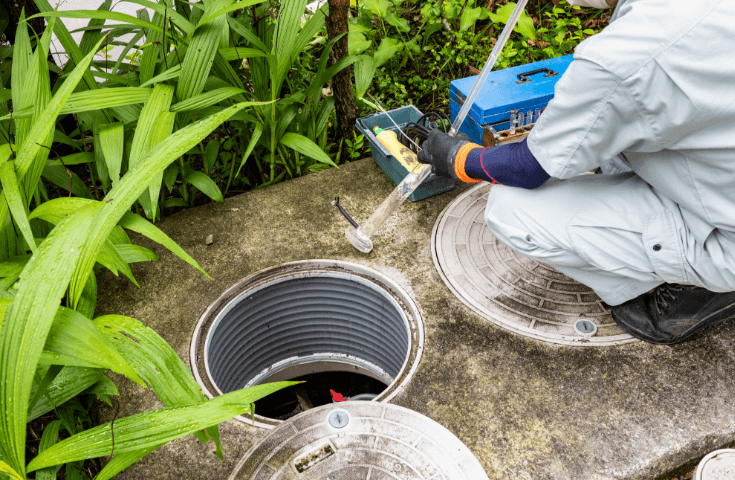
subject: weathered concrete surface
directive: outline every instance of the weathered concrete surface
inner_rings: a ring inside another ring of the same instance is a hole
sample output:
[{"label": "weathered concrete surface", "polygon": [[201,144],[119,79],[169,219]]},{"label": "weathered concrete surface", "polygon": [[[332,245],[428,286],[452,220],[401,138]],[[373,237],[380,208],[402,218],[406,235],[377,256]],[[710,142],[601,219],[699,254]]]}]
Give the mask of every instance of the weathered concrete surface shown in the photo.
[{"label": "weathered concrete surface", "polygon": [[[430,250],[430,233],[439,213],[463,188],[413,204],[408,201],[374,239],[374,251],[367,256],[356,251],[344,238],[345,221],[330,201],[339,194],[342,205],[359,221],[366,219],[392,189],[391,183],[369,159],[251,193],[174,215],[158,225],[203,265],[211,280],[160,247],[141,241],[159,254],[162,261],[134,267],[140,290],[126,280],[102,276],[98,314],[115,312],[138,318],[162,335],[187,362],[191,338],[196,322],[208,306],[230,285],[255,271],[289,261],[322,258],[346,260],[371,267],[391,277],[411,294],[425,317],[426,346],[421,363],[409,385],[392,402],[424,414],[448,428],[471,449],[492,479],[646,479],[658,477],[735,439],[735,326],[727,325],[682,345],[654,346],[638,342],[617,347],[566,347],[546,344],[500,330],[468,309],[447,289],[434,267]],[[118,478],[193,479],[226,478],[241,455],[268,432],[232,421],[221,426],[226,462],[221,462],[192,437],[173,442],[122,473]],[[122,391],[120,416],[160,406],[154,395],[123,379],[118,382]],[[205,237],[214,234],[214,244],[205,246]]]}]

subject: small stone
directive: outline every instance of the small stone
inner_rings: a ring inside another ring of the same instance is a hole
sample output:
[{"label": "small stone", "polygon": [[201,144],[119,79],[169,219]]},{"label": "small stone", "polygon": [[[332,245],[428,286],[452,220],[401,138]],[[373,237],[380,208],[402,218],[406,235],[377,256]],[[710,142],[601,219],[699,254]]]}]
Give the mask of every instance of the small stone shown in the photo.
[{"label": "small stone", "polygon": [[231,208],[232,213],[233,212],[237,212],[240,211],[240,208],[234,207],[236,208]]},{"label": "small stone", "polygon": [[214,240],[214,238],[213,234],[209,234],[206,238],[205,240],[205,244],[208,245],[209,245],[213,244]]}]

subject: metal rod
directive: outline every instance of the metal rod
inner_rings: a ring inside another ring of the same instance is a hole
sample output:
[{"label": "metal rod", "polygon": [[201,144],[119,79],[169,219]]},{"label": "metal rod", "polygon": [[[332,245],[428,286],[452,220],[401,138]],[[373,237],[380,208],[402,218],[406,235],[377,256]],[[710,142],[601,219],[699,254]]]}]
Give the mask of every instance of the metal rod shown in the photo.
[{"label": "metal rod", "polygon": [[489,74],[501,53],[511,33],[522,13],[528,1],[529,0],[519,0],[508,21],[505,26],[481,72],[474,84],[469,94],[466,98],[448,134],[451,136],[456,136],[470,109],[476,98],[486,81]]},{"label": "metal rod", "polygon": [[404,133],[400,127],[395,122],[385,109],[380,105],[380,103],[369,94],[367,94],[372,100],[382,113],[386,114],[391,122],[396,128],[398,132],[402,135],[416,147],[418,151],[422,151],[421,147],[417,144],[409,137]]}]

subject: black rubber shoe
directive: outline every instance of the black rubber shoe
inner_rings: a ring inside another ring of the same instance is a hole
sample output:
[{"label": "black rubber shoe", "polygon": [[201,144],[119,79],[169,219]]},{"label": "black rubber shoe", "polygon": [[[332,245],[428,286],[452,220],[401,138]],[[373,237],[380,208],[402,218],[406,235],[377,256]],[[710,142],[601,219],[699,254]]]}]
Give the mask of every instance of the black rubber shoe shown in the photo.
[{"label": "black rubber shoe", "polygon": [[735,292],[715,293],[699,287],[671,284],[663,284],[655,289],[623,304],[611,308],[612,317],[626,332],[635,337],[648,342],[658,344],[671,344],[683,341],[702,329],[730,319],[735,318]]}]

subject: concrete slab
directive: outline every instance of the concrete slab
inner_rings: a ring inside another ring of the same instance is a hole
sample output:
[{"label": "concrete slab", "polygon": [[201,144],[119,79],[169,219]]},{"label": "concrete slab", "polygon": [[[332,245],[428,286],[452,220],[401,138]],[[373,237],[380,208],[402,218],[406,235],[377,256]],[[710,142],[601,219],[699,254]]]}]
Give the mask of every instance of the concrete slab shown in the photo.
[{"label": "concrete slab", "polygon": [[[295,180],[171,216],[158,225],[208,270],[211,280],[158,246],[140,241],[160,255],[161,262],[133,266],[141,288],[107,274],[100,277],[98,314],[117,313],[140,319],[164,337],[186,362],[194,326],[209,304],[235,282],[256,271],[290,261],[321,258],[351,261],[378,270],[402,286],[413,298],[424,316],[426,344],[420,365],[409,384],[390,402],[411,409],[439,422],[468,446],[492,479],[654,479],[735,440],[734,324],[726,325],[689,342],[672,346],[654,346],[639,342],[607,347],[571,347],[549,344],[507,332],[478,316],[451,293],[435,270],[430,249],[430,234],[440,211],[467,187],[415,203],[406,202],[373,239],[375,248],[368,256],[357,252],[344,237],[346,222],[330,202],[335,196],[358,221],[364,221],[394,187],[370,159]],[[225,462],[220,461],[192,437],[170,443],[119,475],[118,479],[198,479],[227,478],[242,455],[269,432],[231,420],[221,426]],[[154,395],[121,378],[121,416],[160,407]],[[209,234],[214,235],[213,245],[204,244]]]}]

